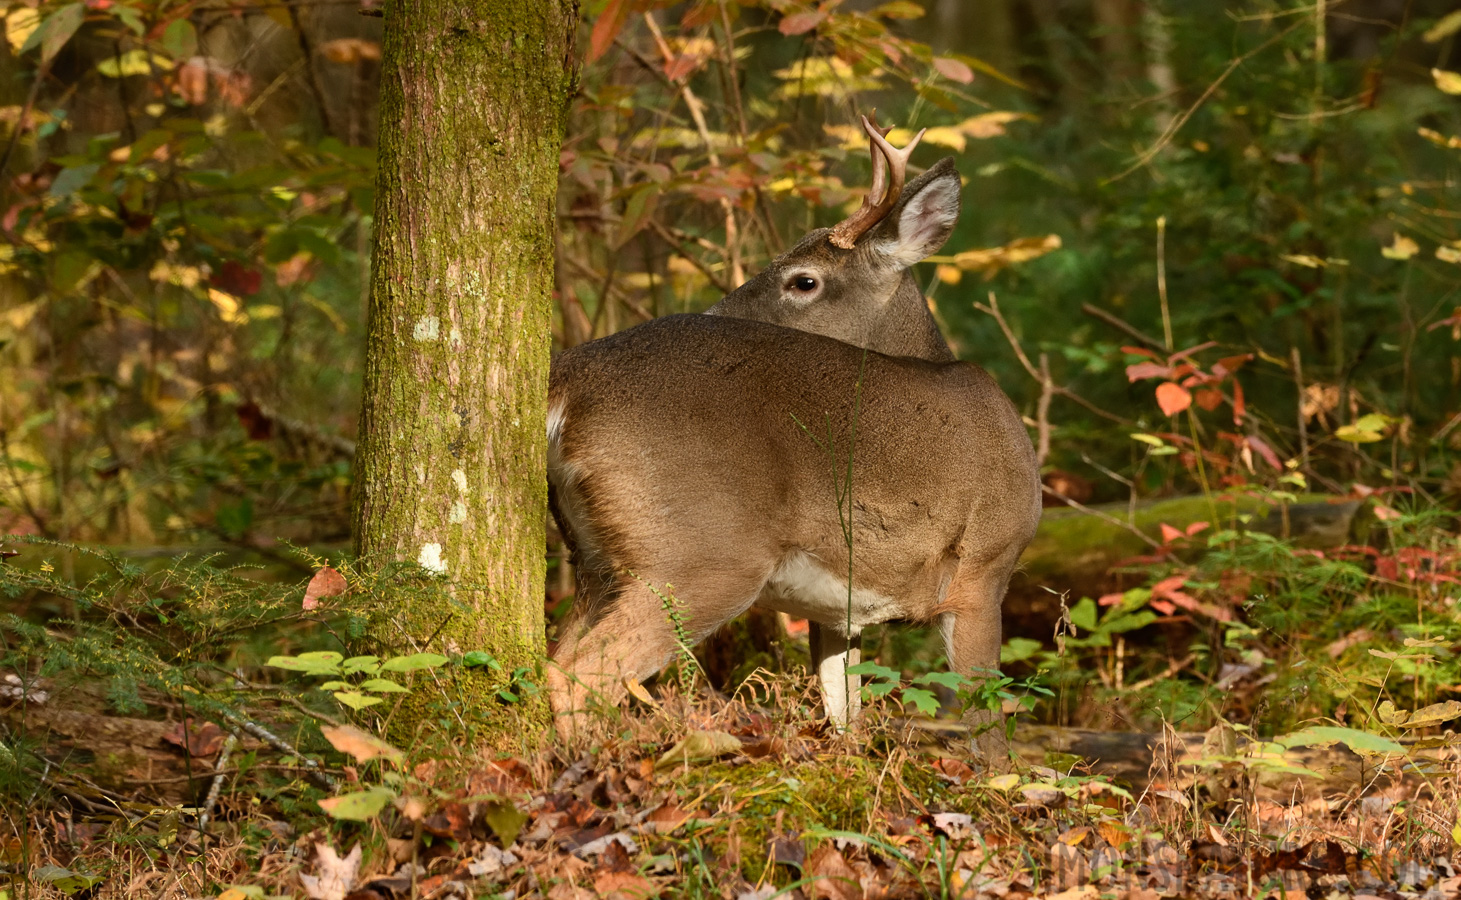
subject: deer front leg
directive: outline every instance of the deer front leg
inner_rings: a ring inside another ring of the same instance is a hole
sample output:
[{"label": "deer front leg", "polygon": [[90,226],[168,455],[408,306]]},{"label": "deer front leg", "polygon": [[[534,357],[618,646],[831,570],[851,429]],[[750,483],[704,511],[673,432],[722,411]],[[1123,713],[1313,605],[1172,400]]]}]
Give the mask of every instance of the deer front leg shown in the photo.
[{"label": "deer front leg", "polygon": [[860,676],[846,673],[848,668],[860,663],[860,630],[848,636],[844,628],[809,622],[809,643],[813,665],[816,671],[823,696],[826,715],[837,731],[845,731],[860,712]]}]

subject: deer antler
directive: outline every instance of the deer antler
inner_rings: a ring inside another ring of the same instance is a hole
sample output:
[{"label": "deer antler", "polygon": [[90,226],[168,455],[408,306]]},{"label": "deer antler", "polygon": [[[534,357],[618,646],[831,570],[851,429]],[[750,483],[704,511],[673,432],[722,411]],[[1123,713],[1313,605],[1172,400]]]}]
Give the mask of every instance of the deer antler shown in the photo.
[{"label": "deer antler", "polygon": [[861,206],[853,215],[834,226],[829,236],[832,244],[843,249],[851,249],[859,239],[888,213],[898,201],[906,178],[906,168],[908,160],[926,130],[922,130],[901,150],[893,147],[884,137],[889,129],[880,129],[864,115],[861,122],[870,139],[870,152],[873,164],[872,185]]}]

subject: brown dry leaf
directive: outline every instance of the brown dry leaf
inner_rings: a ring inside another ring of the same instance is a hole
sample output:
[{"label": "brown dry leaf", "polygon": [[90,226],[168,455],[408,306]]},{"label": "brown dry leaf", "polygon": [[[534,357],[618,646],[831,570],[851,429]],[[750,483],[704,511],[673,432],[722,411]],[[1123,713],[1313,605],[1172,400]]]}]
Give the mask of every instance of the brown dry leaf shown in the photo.
[{"label": "brown dry leaf", "polygon": [[659,887],[649,880],[632,872],[610,871],[601,873],[594,878],[594,889],[598,896],[607,900],[638,900],[659,896]]},{"label": "brown dry leaf", "polygon": [[696,731],[689,734],[664,753],[655,765],[655,769],[662,769],[682,763],[687,763],[709,760],[741,751],[742,747],[741,741],[733,735],[723,731]]},{"label": "brown dry leaf", "polygon": [[692,815],[671,801],[652,811],[646,819],[647,826],[657,834],[668,834],[680,828]]},{"label": "brown dry leaf", "polygon": [[190,756],[202,758],[213,756],[221,750],[227,735],[221,728],[211,721],[207,721],[195,726],[193,718],[187,718],[186,723],[180,722],[170,731],[163,735],[163,740],[185,750]]},{"label": "brown dry leaf", "polygon": [[1113,820],[1107,819],[1100,822],[1097,827],[1098,832],[1102,839],[1113,847],[1118,847],[1131,840],[1131,829]]},{"label": "brown dry leaf", "polygon": [[396,797],[393,803],[399,812],[407,819],[413,822],[420,822],[427,816],[428,802],[426,798],[414,795]]},{"label": "brown dry leaf", "polygon": [[807,862],[805,872],[807,877],[816,879],[811,885],[812,900],[863,900],[864,891],[856,873],[832,843],[825,843],[812,853]]},{"label": "brown dry leaf", "polygon": [[327,566],[321,568],[312,576],[303,599],[302,608],[306,610],[312,610],[318,608],[320,598],[328,598],[342,595],[346,592],[348,587],[345,578],[334,568]]},{"label": "brown dry leaf", "polygon": [[331,62],[339,64],[352,64],[364,60],[379,60],[381,56],[381,49],[378,43],[357,38],[339,38],[319,45],[319,51]]},{"label": "brown dry leaf", "polygon": [[358,842],[343,860],[329,844],[321,842],[316,844],[316,875],[300,873],[299,878],[310,900],[343,900],[357,880],[362,860],[362,848]]},{"label": "brown dry leaf", "polygon": [[401,761],[405,755],[399,749],[359,728],[349,724],[338,726],[321,726],[321,732],[336,749],[353,757],[359,762],[365,762],[377,758],[385,758],[395,762]]},{"label": "brown dry leaf", "polygon": [[1091,885],[1081,885],[1048,896],[1047,900],[1094,900],[1101,895],[1099,888]]},{"label": "brown dry leaf", "polygon": [[1069,829],[1058,836],[1057,840],[1069,846],[1074,847],[1078,846],[1092,833],[1092,829],[1088,826],[1078,826]]}]

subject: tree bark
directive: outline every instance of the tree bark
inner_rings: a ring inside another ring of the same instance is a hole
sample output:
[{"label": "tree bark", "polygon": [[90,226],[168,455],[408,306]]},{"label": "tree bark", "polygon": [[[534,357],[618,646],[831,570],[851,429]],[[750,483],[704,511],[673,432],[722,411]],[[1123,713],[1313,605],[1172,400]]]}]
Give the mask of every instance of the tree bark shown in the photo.
[{"label": "tree bark", "polygon": [[[578,10],[575,0],[396,0],[385,8],[374,254],[364,390],[354,491],[355,549],[367,568],[411,560],[449,583],[448,601],[402,589],[391,595],[373,636],[397,650],[451,653],[488,650],[507,673],[542,660],[546,483],[546,391],[549,372],[554,211],[559,158],[567,107],[577,76],[572,43]],[[492,704],[485,680],[456,678],[453,700],[501,733],[526,733]],[[545,716],[541,704],[525,704],[517,710],[532,717]]]}]

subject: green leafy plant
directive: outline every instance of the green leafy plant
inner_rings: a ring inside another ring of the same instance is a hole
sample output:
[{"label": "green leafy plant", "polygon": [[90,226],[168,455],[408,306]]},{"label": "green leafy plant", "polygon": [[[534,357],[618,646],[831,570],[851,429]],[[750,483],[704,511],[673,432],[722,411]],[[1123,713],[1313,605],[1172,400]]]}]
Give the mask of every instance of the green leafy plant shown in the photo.
[{"label": "green leafy plant", "polygon": [[316,686],[319,690],[329,692],[343,705],[357,711],[385,702],[384,694],[409,693],[409,689],[398,682],[384,676],[391,673],[403,674],[437,668],[450,662],[448,657],[432,653],[418,653],[385,658],[367,655],[347,658],[335,651],[315,651],[292,656],[275,655],[265,665],[311,676],[331,679]]}]

